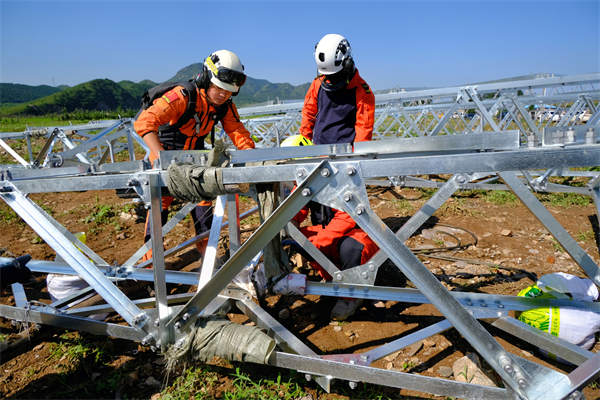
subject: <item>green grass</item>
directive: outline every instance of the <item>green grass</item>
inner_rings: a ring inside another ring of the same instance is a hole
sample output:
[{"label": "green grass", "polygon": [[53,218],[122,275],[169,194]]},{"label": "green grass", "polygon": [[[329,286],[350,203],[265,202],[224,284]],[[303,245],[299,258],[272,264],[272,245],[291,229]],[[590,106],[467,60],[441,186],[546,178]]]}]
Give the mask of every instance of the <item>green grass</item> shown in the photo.
[{"label": "green grass", "polygon": [[87,124],[89,119],[60,120],[58,115],[51,115],[47,116],[41,116],[37,117],[33,116],[23,117],[10,117],[0,116],[0,132],[22,132],[26,130],[28,126],[33,127],[65,126],[72,124],[74,125]]},{"label": "green grass", "polygon": [[[222,393],[222,398],[227,400],[258,399],[263,400],[296,399],[306,395],[300,386],[301,380],[295,371],[290,371],[290,376],[284,379],[280,372],[275,380],[266,378],[256,381],[238,368],[229,375],[233,379],[232,384],[227,391]],[[207,399],[215,398],[216,385],[218,381],[218,374],[212,370],[210,366],[189,368],[177,379],[173,385],[162,392],[162,400]]]},{"label": "green grass", "polygon": [[593,241],[594,239],[594,232],[592,229],[588,229],[590,230],[584,231],[580,230],[579,234],[577,236],[577,240],[580,241]]},{"label": "green grass", "polygon": [[552,206],[557,206],[562,207],[567,209],[573,206],[585,206],[589,205],[592,201],[589,196],[572,193],[550,193],[546,194],[537,194],[536,197],[543,203]]},{"label": "green grass", "polygon": [[486,191],[484,198],[485,201],[493,203],[493,204],[505,206],[509,205],[513,205],[517,202],[518,198],[511,191],[497,190]]},{"label": "green grass", "polygon": [[391,202],[396,210],[401,211],[405,211],[409,213],[411,213],[414,209],[414,208],[407,199],[401,198],[403,199],[401,199],[396,198],[391,200]]},{"label": "green grass", "polygon": [[551,241],[554,251],[557,251],[562,253],[566,251],[564,249],[555,238],[551,238]]}]

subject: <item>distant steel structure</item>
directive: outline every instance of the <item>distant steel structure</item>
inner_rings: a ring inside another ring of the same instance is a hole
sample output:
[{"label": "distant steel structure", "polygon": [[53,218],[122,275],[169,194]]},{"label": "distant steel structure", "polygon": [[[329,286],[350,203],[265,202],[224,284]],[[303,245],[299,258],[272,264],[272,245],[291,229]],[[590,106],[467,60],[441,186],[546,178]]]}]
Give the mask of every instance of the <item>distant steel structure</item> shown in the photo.
[{"label": "distant steel structure", "polygon": [[[583,124],[594,125],[600,122],[598,103],[600,99],[600,73],[571,76],[555,76],[548,74],[541,74],[464,86],[413,91],[398,91],[393,93],[376,95],[376,119],[373,140],[381,139],[463,134],[487,131],[499,132],[515,129],[522,131],[524,141],[527,136],[534,135],[539,139],[542,135],[543,129],[549,127],[566,127]],[[301,122],[302,103],[239,108],[240,116],[245,119],[246,126],[257,138],[259,147],[275,147],[278,141],[297,133]]]}]

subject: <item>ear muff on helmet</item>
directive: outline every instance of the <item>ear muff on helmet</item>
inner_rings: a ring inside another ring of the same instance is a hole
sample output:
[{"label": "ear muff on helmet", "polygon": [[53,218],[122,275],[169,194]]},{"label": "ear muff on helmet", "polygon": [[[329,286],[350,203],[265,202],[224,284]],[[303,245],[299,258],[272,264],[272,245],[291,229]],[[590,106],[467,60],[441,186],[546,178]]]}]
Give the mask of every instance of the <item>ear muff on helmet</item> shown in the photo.
[{"label": "ear muff on helmet", "polygon": [[202,71],[196,78],[196,83],[199,88],[207,90],[209,88],[210,84],[210,79],[207,68],[208,67],[204,66]]},{"label": "ear muff on helmet", "polygon": [[351,78],[355,72],[356,70],[354,61],[351,55],[350,56],[344,59],[342,65],[343,65],[343,69],[347,76],[347,77]]}]

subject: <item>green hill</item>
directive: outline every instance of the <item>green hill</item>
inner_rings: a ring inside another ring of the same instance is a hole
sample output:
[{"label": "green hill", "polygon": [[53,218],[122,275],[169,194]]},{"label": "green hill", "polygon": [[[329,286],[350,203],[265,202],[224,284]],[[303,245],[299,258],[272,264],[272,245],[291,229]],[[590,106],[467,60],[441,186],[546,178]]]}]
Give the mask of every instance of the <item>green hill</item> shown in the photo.
[{"label": "green hill", "polygon": [[19,114],[26,114],[41,115],[49,113],[57,113],[65,111],[70,112],[77,109],[84,110],[101,110],[134,109],[139,108],[139,100],[134,97],[125,89],[118,84],[108,79],[96,79],[39,99],[2,110],[2,113],[6,115]]},{"label": "green hill", "polygon": [[[138,83],[130,81],[125,80],[118,82],[119,87],[120,86],[128,92],[135,98],[140,99],[145,92],[152,87],[156,86],[158,84],[149,80],[144,80]],[[139,101],[138,99],[138,105]]]},{"label": "green hill", "polygon": [[[255,79],[251,77],[247,77],[246,83],[239,95],[234,98],[234,101],[238,107],[247,106],[253,104],[262,103],[279,98],[279,100],[303,100],[310,85],[310,83],[297,86],[293,86],[288,83],[272,83],[263,79]],[[194,63],[180,70],[171,78],[166,82],[171,82],[186,81],[194,78],[202,72],[203,63]]]},{"label": "green hill", "polygon": [[[126,80],[117,83],[108,79],[97,79],[71,87],[32,86],[6,83],[0,84],[0,103],[2,115],[30,114],[39,115],[51,113],[71,112],[75,110],[135,110],[139,108],[141,96],[150,88],[158,84],[149,80],[144,80],[137,83]],[[238,96],[234,97],[235,104],[239,107],[243,107],[266,102],[270,100],[303,100],[310,83],[297,86],[293,86],[287,83],[272,83],[266,80],[248,77],[246,83]],[[168,82],[186,81],[195,77],[202,71],[202,63],[196,63],[179,70]]]},{"label": "green hill", "polygon": [[47,85],[31,86],[20,84],[4,83],[0,83],[0,104],[11,103],[23,103],[54,94],[68,88],[69,87],[64,85],[57,87],[52,87]]}]

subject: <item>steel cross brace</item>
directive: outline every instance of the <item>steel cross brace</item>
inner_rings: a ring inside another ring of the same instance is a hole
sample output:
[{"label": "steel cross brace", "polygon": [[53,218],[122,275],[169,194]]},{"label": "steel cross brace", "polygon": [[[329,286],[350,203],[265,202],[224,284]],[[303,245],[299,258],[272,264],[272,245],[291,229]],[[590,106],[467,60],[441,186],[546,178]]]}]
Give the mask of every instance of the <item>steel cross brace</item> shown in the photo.
[{"label": "steel cross brace", "polygon": [[114,285],[96,266],[91,263],[77,247],[63,236],[62,232],[52,224],[47,222],[47,218],[36,207],[32,206],[32,202],[13,187],[12,191],[0,193],[0,197],[53,249],[87,282],[134,328],[140,329],[147,323],[147,316],[122,293]]},{"label": "steel cross brace", "polygon": [[[338,195],[331,200],[338,204],[335,208],[343,210],[352,216],[364,231],[368,234],[407,277],[453,325],[501,377],[510,388],[523,397],[530,399],[538,398],[538,394],[541,388],[546,387],[548,378],[556,382],[562,375],[546,368],[543,374],[523,368],[514,357],[497,342],[493,338],[461,304],[453,298],[443,286],[418,259],[379,218],[369,207],[367,193],[363,185],[357,185],[363,173],[357,164],[355,176],[349,176],[337,175],[347,179],[337,179]],[[352,194],[349,201],[346,195]]]},{"label": "steel cross brace", "polygon": [[243,269],[296,214],[313,196],[327,184],[333,175],[328,161],[324,160],[317,165],[297,188],[254,233],[211,278],[196,294],[181,311],[168,322],[168,326],[178,330],[186,327],[194,320],[189,318],[183,319],[184,315],[196,315],[201,312],[212,299]]}]

